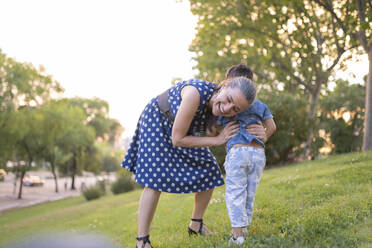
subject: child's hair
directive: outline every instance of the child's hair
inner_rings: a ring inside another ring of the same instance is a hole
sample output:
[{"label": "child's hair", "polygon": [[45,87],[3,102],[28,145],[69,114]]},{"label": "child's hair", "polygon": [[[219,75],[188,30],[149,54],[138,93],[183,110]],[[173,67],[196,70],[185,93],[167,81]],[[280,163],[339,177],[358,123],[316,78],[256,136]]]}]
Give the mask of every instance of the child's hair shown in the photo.
[{"label": "child's hair", "polygon": [[253,73],[252,71],[247,65],[243,64],[237,64],[239,65],[235,65],[229,68],[226,74],[226,79],[236,77],[245,77],[251,80],[253,80]]}]

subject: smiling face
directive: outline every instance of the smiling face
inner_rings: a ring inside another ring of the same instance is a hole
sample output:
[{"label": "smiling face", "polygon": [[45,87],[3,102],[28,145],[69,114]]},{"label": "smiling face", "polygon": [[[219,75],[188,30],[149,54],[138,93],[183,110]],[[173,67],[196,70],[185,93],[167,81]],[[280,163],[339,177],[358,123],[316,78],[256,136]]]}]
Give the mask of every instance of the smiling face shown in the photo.
[{"label": "smiling face", "polygon": [[249,104],[246,98],[241,91],[239,87],[222,87],[219,91],[215,93],[214,97],[211,100],[211,104],[212,112],[214,116],[219,116],[230,117],[235,115],[240,112],[249,107]]}]

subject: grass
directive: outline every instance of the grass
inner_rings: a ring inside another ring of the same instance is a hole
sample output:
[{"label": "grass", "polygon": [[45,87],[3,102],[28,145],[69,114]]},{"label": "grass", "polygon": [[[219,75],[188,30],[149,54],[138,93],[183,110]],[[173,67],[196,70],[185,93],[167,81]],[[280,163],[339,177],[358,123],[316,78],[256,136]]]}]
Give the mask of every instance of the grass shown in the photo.
[{"label": "grass", "polygon": [[[330,157],[326,159],[301,163],[281,168],[265,170],[257,193],[252,224],[249,229],[249,235],[244,247],[372,247],[372,152],[367,153],[355,153]],[[141,192],[137,190],[129,193],[114,196],[110,195],[88,202],[82,197],[76,197],[7,212],[0,214],[0,247],[14,239],[42,232],[59,231],[85,231],[102,233],[109,237],[120,247],[135,247],[135,239],[137,228],[137,216],[138,202]],[[162,194],[152,226],[151,235],[152,244],[157,248],[172,247],[226,247],[231,231],[224,200],[224,187],[219,187],[215,191],[204,218],[209,228],[215,232],[214,236],[189,238],[186,230],[193,205],[193,194]]]}]

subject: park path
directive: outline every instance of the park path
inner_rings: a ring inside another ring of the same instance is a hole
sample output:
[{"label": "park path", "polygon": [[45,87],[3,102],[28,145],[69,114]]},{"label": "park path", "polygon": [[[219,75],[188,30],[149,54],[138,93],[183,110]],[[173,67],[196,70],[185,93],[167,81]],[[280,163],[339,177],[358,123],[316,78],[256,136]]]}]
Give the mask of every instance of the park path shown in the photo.
[{"label": "park path", "polygon": [[[63,198],[79,196],[81,193],[81,185],[84,183],[86,187],[96,184],[97,177],[90,175],[82,177],[75,177],[75,184],[76,190],[70,190],[69,188],[71,185],[71,178],[58,178],[59,193],[55,193],[55,184],[50,172],[32,172],[28,175],[39,175],[45,182],[43,186],[37,187],[29,187],[23,186],[22,193],[22,199],[18,199],[19,186],[19,182],[17,182],[17,186],[14,192],[14,175],[10,173],[6,176],[4,181],[0,183],[0,213],[6,211],[13,209],[25,207],[45,202],[58,200]],[[65,189],[65,182],[69,187]]]}]

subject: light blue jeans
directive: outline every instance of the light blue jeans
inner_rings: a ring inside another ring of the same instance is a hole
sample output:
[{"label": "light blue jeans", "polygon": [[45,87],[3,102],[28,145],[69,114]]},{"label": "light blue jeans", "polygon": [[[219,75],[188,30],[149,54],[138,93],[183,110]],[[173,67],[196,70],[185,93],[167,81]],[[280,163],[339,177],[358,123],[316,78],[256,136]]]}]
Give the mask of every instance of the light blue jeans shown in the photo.
[{"label": "light blue jeans", "polygon": [[251,222],[253,211],[254,200],[256,192],[266,161],[264,149],[247,146],[241,147],[234,147],[229,150],[224,165],[226,173],[226,188],[225,197],[227,210],[231,223],[232,227],[242,227],[249,226]]}]

